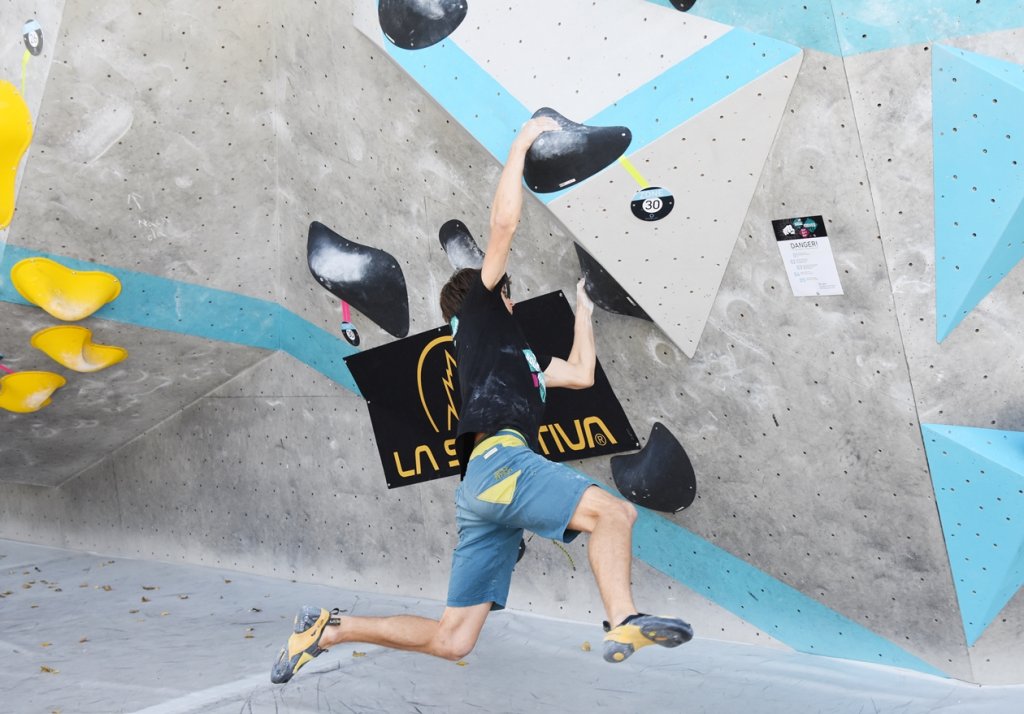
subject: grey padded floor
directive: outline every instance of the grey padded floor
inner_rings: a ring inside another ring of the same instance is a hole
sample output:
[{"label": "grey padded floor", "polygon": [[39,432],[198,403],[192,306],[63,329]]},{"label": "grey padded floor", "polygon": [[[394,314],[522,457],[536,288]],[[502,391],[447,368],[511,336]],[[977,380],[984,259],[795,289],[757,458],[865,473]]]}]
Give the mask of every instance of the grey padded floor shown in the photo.
[{"label": "grey padded floor", "polygon": [[1020,713],[1024,687],[980,687],[889,668],[699,638],[675,650],[648,647],[623,664],[610,665],[601,660],[598,625],[554,620],[512,611],[496,613],[488,621],[477,649],[460,665],[424,656],[361,645],[338,647],[305,667],[288,686],[270,685],[269,666],[287,636],[294,611],[303,603],[342,607],[355,614],[441,613],[440,603],[365,594],[202,567],[112,558],[0,540],[0,712],[86,713],[143,712],[150,714],[285,712],[699,712],[729,713],[818,712]]}]

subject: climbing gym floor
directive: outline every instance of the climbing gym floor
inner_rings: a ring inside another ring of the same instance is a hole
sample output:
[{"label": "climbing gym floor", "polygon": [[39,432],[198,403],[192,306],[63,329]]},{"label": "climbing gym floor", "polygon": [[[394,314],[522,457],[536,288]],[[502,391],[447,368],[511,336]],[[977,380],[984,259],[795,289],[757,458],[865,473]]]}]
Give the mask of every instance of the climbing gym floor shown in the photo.
[{"label": "climbing gym floor", "polygon": [[460,664],[363,645],[339,646],[310,664],[285,686],[269,683],[269,667],[287,634],[294,611],[302,603],[341,607],[354,614],[414,613],[436,616],[443,607],[437,602],[368,594],[196,566],[129,560],[0,540],[0,697],[3,711],[79,713],[145,712],[149,714],[295,712],[673,712],[758,713],[786,712],[1017,713],[1024,694],[1024,687],[981,687],[891,668],[700,638],[694,641],[675,650],[648,647],[621,665],[607,665],[600,657],[601,632],[597,624],[555,620],[513,611],[496,612],[490,619],[475,650]]}]

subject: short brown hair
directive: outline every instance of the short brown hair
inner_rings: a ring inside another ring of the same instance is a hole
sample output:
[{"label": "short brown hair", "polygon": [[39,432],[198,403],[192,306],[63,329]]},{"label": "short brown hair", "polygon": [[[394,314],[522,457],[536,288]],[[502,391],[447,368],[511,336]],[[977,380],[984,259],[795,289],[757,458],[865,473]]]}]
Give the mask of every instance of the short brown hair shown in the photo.
[{"label": "short brown hair", "polygon": [[480,281],[481,270],[477,268],[465,268],[455,271],[440,291],[439,302],[444,322],[450,322],[451,318],[458,313],[466,296],[473,285],[473,281]]}]

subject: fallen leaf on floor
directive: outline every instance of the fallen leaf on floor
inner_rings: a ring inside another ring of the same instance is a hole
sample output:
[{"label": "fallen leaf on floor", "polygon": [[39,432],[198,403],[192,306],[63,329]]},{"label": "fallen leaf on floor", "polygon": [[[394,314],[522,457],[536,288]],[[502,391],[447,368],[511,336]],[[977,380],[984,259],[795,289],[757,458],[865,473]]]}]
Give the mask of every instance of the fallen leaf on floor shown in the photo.
[{"label": "fallen leaf on floor", "polygon": [[464,667],[468,666],[468,662],[464,660],[459,660],[461,661],[456,662],[457,666]]},{"label": "fallen leaf on floor", "polygon": [[352,656],[355,657],[363,657],[367,656],[365,652],[353,651]]},{"label": "fallen leaf on floor", "polygon": [[166,616],[170,614],[169,611],[164,611],[159,614],[162,616]]},{"label": "fallen leaf on floor", "polygon": [[48,673],[59,673],[59,670],[45,665],[41,665],[40,668],[41,672]]},{"label": "fallen leaf on floor", "polygon": [[150,602],[150,599],[144,596],[141,597],[141,602],[146,603]]},{"label": "fallen leaf on floor", "polygon": [[129,614],[135,614],[139,613],[140,610],[138,609],[131,609],[130,611],[129,609]]},{"label": "fallen leaf on floor", "polygon": [[80,588],[85,588],[89,587],[89,584],[86,582],[79,585]]},{"label": "fallen leaf on floor", "polygon": [[46,647],[50,647],[52,643],[50,642],[44,642],[40,644],[40,646],[46,648]]},{"label": "fallen leaf on floor", "polygon": [[86,637],[82,637],[79,641],[79,643],[84,643],[89,642],[89,639]]},{"label": "fallen leaf on floor", "polygon": [[144,590],[150,591],[154,590],[159,589],[158,586],[147,586],[143,585],[142,588]]},{"label": "fallen leaf on floor", "polygon": [[182,600],[186,600],[190,597],[186,594],[179,594],[178,597]]},{"label": "fallen leaf on floor", "polygon": [[100,586],[101,589],[107,592],[109,592],[113,590],[112,586],[108,585],[107,585]]},{"label": "fallen leaf on floor", "polygon": [[230,584],[232,581],[229,579],[224,579],[224,583],[226,584]]},{"label": "fallen leaf on floor", "polygon": [[581,650],[585,652],[587,652],[591,651],[591,645],[589,641],[584,641],[581,646]]}]

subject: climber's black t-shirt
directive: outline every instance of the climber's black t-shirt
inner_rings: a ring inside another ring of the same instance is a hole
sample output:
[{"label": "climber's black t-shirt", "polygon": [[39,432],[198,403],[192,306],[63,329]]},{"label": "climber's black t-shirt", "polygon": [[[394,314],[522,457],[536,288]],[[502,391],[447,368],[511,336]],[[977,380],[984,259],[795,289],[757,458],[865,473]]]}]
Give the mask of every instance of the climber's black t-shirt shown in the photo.
[{"label": "climber's black t-shirt", "polygon": [[538,431],[543,417],[546,392],[543,372],[550,362],[550,357],[534,355],[513,316],[509,313],[501,297],[499,286],[490,291],[478,280],[469,291],[457,316],[452,319],[461,402],[457,435],[458,452],[461,471],[464,476],[476,433],[491,434],[503,428],[513,428],[526,437],[532,450],[538,451]]}]

